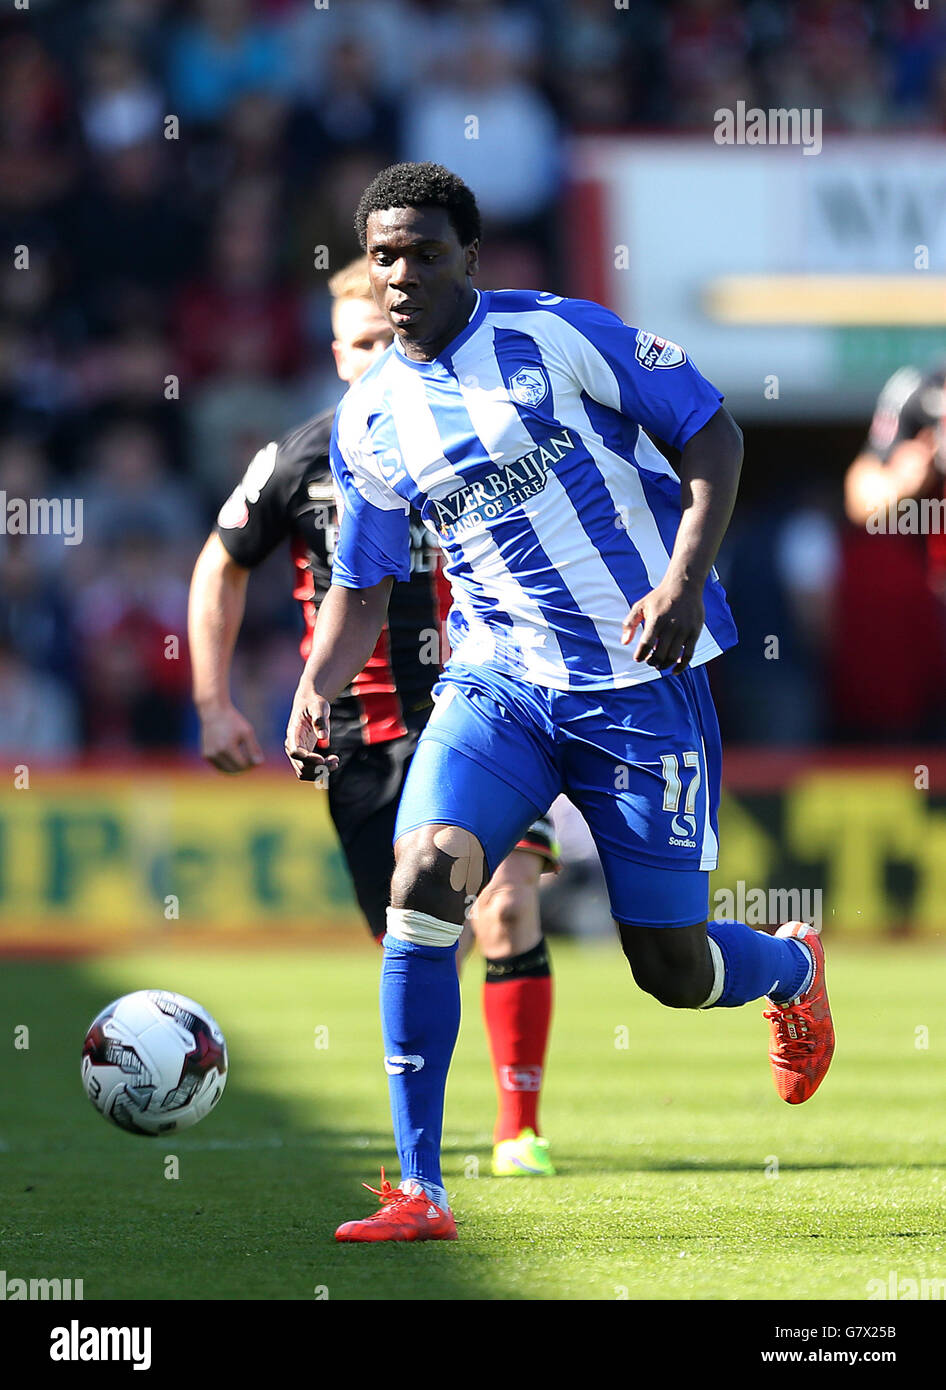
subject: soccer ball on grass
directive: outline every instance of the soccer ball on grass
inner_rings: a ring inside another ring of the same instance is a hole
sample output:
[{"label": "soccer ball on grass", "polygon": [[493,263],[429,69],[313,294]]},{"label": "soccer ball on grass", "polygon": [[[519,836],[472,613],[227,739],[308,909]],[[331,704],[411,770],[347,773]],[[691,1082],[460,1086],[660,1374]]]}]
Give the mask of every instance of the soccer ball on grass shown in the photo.
[{"label": "soccer ball on grass", "polygon": [[207,1115],[219,1101],[227,1079],[228,1060],[224,1035],[214,1020],[197,1002],[168,990],[143,990],[123,996],[107,1006],[91,1023],[83,1048],[81,1075],[88,1097],[103,1116],[128,1132],[155,1137],[191,1127]]}]

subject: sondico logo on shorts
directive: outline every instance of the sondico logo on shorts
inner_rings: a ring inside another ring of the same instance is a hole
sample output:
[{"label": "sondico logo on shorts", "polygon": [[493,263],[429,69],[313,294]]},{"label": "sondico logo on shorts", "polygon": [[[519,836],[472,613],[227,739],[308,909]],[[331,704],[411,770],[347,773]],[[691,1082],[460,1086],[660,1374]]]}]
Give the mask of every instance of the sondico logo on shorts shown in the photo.
[{"label": "sondico logo on shorts", "polygon": [[419,1055],[393,1056],[384,1058],[385,1071],[390,1075],[399,1075],[409,1071],[417,1073],[424,1068],[424,1058]]},{"label": "sondico logo on shorts", "polygon": [[674,833],[668,840],[669,845],[678,847],[697,848],[694,837],[696,833],[696,817],[689,815],[679,816],[675,815],[671,823],[671,827]]}]

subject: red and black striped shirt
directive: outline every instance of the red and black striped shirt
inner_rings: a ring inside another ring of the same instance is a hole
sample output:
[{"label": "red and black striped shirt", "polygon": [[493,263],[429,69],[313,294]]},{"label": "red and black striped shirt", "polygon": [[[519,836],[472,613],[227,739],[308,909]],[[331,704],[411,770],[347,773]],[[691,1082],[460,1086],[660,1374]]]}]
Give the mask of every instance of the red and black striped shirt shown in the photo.
[{"label": "red and black striped shirt", "polygon": [[[328,451],[334,411],[330,409],[256,454],[241,482],[218,514],[216,531],[234,562],[251,569],[262,562],[282,540],[290,539],[295,578],[293,596],[300,601],[307,629],[300,645],[303,657],[308,655],[318,610],[331,584],[331,568],[338,535],[338,523]],[[335,752],[394,739],[424,724],[432,706],[431,690],[437,679],[444,654],[444,623],[450,590],[443,577],[440,550],[417,516],[411,516],[411,579],[393,586],[386,624],[368,664],[332,706],[331,745]]]}]

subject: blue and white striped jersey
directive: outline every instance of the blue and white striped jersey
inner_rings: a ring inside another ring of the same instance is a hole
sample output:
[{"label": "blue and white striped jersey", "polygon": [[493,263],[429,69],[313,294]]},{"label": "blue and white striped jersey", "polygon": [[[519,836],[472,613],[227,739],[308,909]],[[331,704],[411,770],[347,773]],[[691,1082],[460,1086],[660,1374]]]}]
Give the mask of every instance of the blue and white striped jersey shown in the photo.
[{"label": "blue and white striped jersey", "polygon": [[[336,416],[330,455],[343,509],[332,583],[357,588],[374,586],[386,576],[409,578],[409,508],[414,507],[440,542],[454,599],[447,629],[455,661],[497,670],[549,689],[607,689],[655,679],[662,673],[632,658],[637,641],[621,646],[622,623],[633,603],[662,581],[681,517],[679,479],[643,429],[679,448],[717,412],[722,398],[674,344],[632,328],[598,304],[530,291],[481,292],[466,328],[429,364],[407,359],[397,341],[346,394]],[[706,621],[692,663],[705,663],[737,640],[723,588],[714,572],[705,586]]]}]

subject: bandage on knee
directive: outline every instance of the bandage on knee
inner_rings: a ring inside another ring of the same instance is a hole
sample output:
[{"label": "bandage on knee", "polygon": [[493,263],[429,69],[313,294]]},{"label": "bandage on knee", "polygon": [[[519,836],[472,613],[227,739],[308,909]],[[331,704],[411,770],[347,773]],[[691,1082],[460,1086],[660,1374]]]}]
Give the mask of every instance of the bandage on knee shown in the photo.
[{"label": "bandage on knee", "polygon": [[386,915],[387,931],[394,938],[417,945],[436,947],[451,947],[457,943],[463,924],[454,924],[416,910],[388,907]]}]

